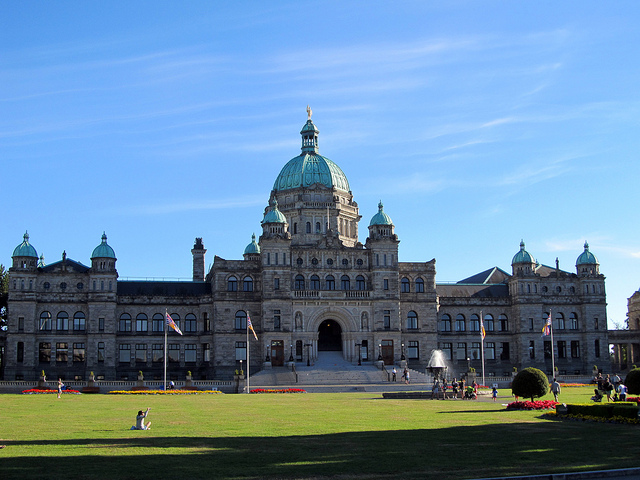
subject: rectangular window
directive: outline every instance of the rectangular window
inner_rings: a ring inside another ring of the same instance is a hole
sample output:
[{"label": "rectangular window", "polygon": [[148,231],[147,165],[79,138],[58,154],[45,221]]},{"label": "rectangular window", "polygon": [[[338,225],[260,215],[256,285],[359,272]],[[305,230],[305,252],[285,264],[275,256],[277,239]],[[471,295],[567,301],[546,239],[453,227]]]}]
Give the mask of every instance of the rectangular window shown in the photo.
[{"label": "rectangular window", "polygon": [[550,359],[552,355],[551,354],[551,342],[549,341],[544,341],[544,347],[543,345],[544,353],[544,358],[546,359]]},{"label": "rectangular window", "polygon": [[409,359],[418,359],[419,357],[419,345],[417,341],[409,341],[408,344],[407,355]]},{"label": "rectangular window", "polygon": [[567,354],[566,347],[566,341],[558,341],[557,344],[558,354],[558,358],[566,358]]},{"label": "rectangular window", "polygon": [[119,362],[124,363],[129,363],[131,359],[131,345],[125,344],[123,344],[119,346]]},{"label": "rectangular window", "polygon": [[446,360],[453,360],[452,353],[452,343],[443,343],[441,346],[441,349],[443,352]]},{"label": "rectangular window", "polygon": [[196,344],[186,344],[185,347],[185,362],[188,363],[194,363],[196,362],[197,354],[197,348]]},{"label": "rectangular window", "polygon": [[487,342],[485,348],[485,359],[488,360],[494,360],[495,358],[495,343],[493,342]]},{"label": "rectangular window", "polygon": [[387,279],[383,279],[383,289],[385,290],[389,290],[389,280]]},{"label": "rectangular window", "polygon": [[73,343],[73,362],[84,362],[86,358],[86,354],[85,343]]},{"label": "rectangular window", "polygon": [[67,362],[68,360],[68,343],[64,343],[63,342],[59,343],[56,343],[56,361],[59,362]]},{"label": "rectangular window", "polygon": [[480,342],[472,342],[471,346],[471,350],[470,352],[472,361],[473,360],[477,360],[481,358],[481,349]]},{"label": "rectangular window", "polygon": [[510,346],[508,342],[502,342],[501,345],[501,352],[500,359],[503,360],[509,360],[510,358]]},{"label": "rectangular window", "polygon": [[80,314],[75,316],[74,315],[73,324],[73,330],[76,331],[85,331],[86,327],[86,320],[84,314]]},{"label": "rectangular window", "polygon": [[278,254],[276,251],[275,256],[275,265],[278,265]]},{"label": "rectangular window", "polygon": [[162,362],[164,357],[164,353],[163,344],[153,344],[152,347],[152,362],[157,363]]},{"label": "rectangular window", "polygon": [[168,358],[168,362],[171,363],[178,363],[180,359],[180,345],[178,344],[169,344],[168,347],[168,353],[167,351]]},{"label": "rectangular window", "polygon": [[104,362],[105,360],[105,344],[104,342],[100,342],[98,343],[98,347],[97,358],[98,362]]},{"label": "rectangular window", "polygon": [[18,317],[18,331],[24,331],[24,317]]},{"label": "rectangular window", "polygon": [[458,342],[457,345],[456,356],[457,360],[466,360],[467,356],[467,347],[466,343],[460,342]]},{"label": "rectangular window", "polygon": [[237,341],[239,342],[235,342],[235,357],[236,361],[242,360],[246,360],[246,351],[247,345],[245,341]]},{"label": "rectangular window", "polygon": [[281,321],[280,310],[274,310],[274,330],[280,330],[281,326]]},{"label": "rectangular window", "polygon": [[104,331],[105,325],[105,319],[103,318],[99,318],[99,331]]},{"label": "rectangular window", "polygon": [[147,345],[145,344],[136,344],[135,349],[135,361],[138,362],[142,363],[146,363],[147,359]]},{"label": "rectangular window", "polygon": [[61,316],[60,315],[57,317],[56,328],[59,331],[67,331],[68,329],[68,315],[67,317]]},{"label": "rectangular window", "polygon": [[[24,342],[19,342],[17,343],[16,352],[16,361],[21,364],[24,360]],[[18,379],[18,376],[21,376],[20,380],[22,379],[22,375],[16,375],[16,379]]]},{"label": "rectangular window", "polygon": [[152,319],[152,331],[155,332],[164,332],[165,318],[162,314],[154,314],[153,318]]},{"label": "rectangular window", "polygon": [[148,330],[148,320],[145,314],[144,318],[137,318],[136,321],[136,332],[147,332]]},{"label": "rectangular window", "polygon": [[383,328],[386,330],[390,330],[390,310],[386,310],[384,311],[383,324]]},{"label": "rectangular window", "polygon": [[534,341],[530,341],[529,344],[529,355],[530,359],[535,359],[535,343]]},{"label": "rectangular window", "polygon": [[533,331],[534,329],[534,320],[533,318],[529,318],[529,327],[530,331]]},{"label": "rectangular window", "polygon": [[203,315],[204,327],[204,331],[206,332],[210,332],[211,328],[211,323],[207,312],[204,312]]},{"label": "rectangular window", "polygon": [[599,358],[600,356],[600,343],[599,339],[596,339],[594,342],[594,354],[596,358]]},{"label": "rectangular window", "polygon": [[580,352],[579,341],[571,341],[571,357],[574,358],[580,358]]},{"label": "rectangular window", "polygon": [[599,320],[596,316],[594,319],[594,329],[597,330],[599,329]]},{"label": "rectangular window", "polygon": [[210,362],[210,348],[209,344],[202,344],[203,362]]},{"label": "rectangular window", "polygon": [[278,277],[275,277],[274,280],[274,290],[279,290],[280,288],[280,282]]},{"label": "rectangular window", "polygon": [[266,263],[267,265],[271,265],[270,253],[268,252],[267,251],[266,259]]},{"label": "rectangular window", "polygon": [[51,343],[47,342],[43,342],[39,344],[39,362],[44,363],[49,363],[51,359]]},{"label": "rectangular window", "polygon": [[119,321],[119,331],[122,332],[131,332],[132,328],[132,323],[131,318],[121,318]]}]

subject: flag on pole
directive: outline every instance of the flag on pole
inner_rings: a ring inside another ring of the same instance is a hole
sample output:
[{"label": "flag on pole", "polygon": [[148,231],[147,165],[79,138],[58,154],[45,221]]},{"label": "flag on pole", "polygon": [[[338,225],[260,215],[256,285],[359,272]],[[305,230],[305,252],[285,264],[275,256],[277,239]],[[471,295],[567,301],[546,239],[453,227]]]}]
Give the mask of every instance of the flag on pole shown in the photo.
[{"label": "flag on pole", "polygon": [[249,314],[247,312],[247,327],[253,334],[255,339],[258,340],[257,334],[256,333],[253,327]]},{"label": "flag on pole", "polygon": [[486,336],[486,333],[484,325],[483,318],[481,318],[481,334],[482,340],[484,340]]},{"label": "flag on pole", "polygon": [[552,325],[551,313],[549,313],[548,317],[543,327],[542,332],[543,336],[547,336],[551,334],[551,323]]},{"label": "flag on pole", "polygon": [[166,314],[166,322],[168,326],[175,330],[178,334],[183,335],[183,334],[179,328],[171,317],[167,312]]}]

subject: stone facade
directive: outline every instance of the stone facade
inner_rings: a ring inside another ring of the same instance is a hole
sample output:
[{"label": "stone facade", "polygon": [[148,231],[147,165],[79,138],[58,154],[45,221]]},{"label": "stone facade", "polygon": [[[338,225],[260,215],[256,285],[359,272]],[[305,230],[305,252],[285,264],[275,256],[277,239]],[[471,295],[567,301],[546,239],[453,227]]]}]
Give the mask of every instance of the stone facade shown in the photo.
[{"label": "stone facade", "polygon": [[[487,376],[503,375],[531,365],[551,373],[551,343],[540,333],[549,314],[553,317],[555,364],[561,374],[589,374],[594,364],[608,368],[605,281],[587,245],[574,273],[538,264],[522,246],[513,258],[511,274],[495,267],[453,284],[436,283],[436,261],[398,262],[399,241],[393,224],[380,203],[378,213],[371,220],[364,245],[358,240],[360,213],[343,172],[334,163],[318,154],[318,130],[309,118],[302,131],[302,154],[288,162],[277,179],[264,212],[260,240],[247,245],[242,260],[227,260],[216,256],[209,272],[205,272],[205,249],[201,237],[193,245],[193,279],[183,282],[119,281],[114,250],[103,240],[91,257],[91,267],[67,258],[45,266],[26,237],[14,252],[10,273],[9,312],[4,378],[34,380],[43,369],[49,378],[87,379],[91,371],[104,380],[134,379],[141,370],[147,379],[161,378],[163,371],[165,318],[168,312],[185,335],[168,332],[168,377],[181,380],[191,370],[194,379],[230,379],[236,369],[246,368],[246,346],[250,348],[251,372],[292,362],[312,362],[324,350],[339,350],[348,361],[397,363],[405,359],[410,367],[424,370],[434,349],[443,350],[455,375],[471,367],[480,370],[483,343]],[[259,340],[246,333],[248,314]],[[482,343],[480,315],[487,335]]]}]

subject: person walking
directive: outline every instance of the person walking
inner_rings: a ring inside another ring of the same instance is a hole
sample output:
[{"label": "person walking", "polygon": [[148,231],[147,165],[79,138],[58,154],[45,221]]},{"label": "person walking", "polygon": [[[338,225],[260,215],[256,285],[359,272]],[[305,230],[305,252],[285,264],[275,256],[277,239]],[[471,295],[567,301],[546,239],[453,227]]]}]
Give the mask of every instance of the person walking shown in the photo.
[{"label": "person walking", "polygon": [[410,384],[410,374],[408,369],[405,369],[404,372],[405,384]]},{"label": "person walking", "polygon": [[492,394],[493,402],[496,402],[498,392],[497,387],[493,386],[492,390]]},{"label": "person walking", "polygon": [[396,382],[397,371],[395,367],[395,365],[392,370],[392,381],[395,382]]},{"label": "person walking", "polygon": [[62,390],[62,389],[64,385],[60,377],[58,381],[58,385],[57,398],[59,399],[61,398]]},{"label": "person walking", "polygon": [[554,378],[552,385],[551,384],[550,389],[554,396],[554,400],[558,403],[558,396],[561,390],[560,384],[558,383],[556,378]]}]

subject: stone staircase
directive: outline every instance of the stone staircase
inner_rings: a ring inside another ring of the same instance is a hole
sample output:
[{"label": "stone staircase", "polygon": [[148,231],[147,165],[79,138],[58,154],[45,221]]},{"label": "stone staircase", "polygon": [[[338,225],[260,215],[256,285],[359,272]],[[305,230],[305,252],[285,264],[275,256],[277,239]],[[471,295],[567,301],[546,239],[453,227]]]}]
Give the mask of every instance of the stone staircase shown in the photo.
[{"label": "stone staircase", "polygon": [[387,366],[385,370],[380,369],[371,363],[364,363],[360,366],[351,363],[343,359],[341,352],[319,352],[318,357],[313,365],[307,367],[305,362],[296,364],[295,372],[288,367],[276,367],[258,372],[250,377],[250,388],[300,388],[310,392],[332,392],[361,391],[372,392],[430,390],[432,381],[430,377],[420,372],[410,369],[411,384],[407,385],[401,380],[401,370],[397,367],[397,382],[391,382],[391,372],[392,366]]}]

